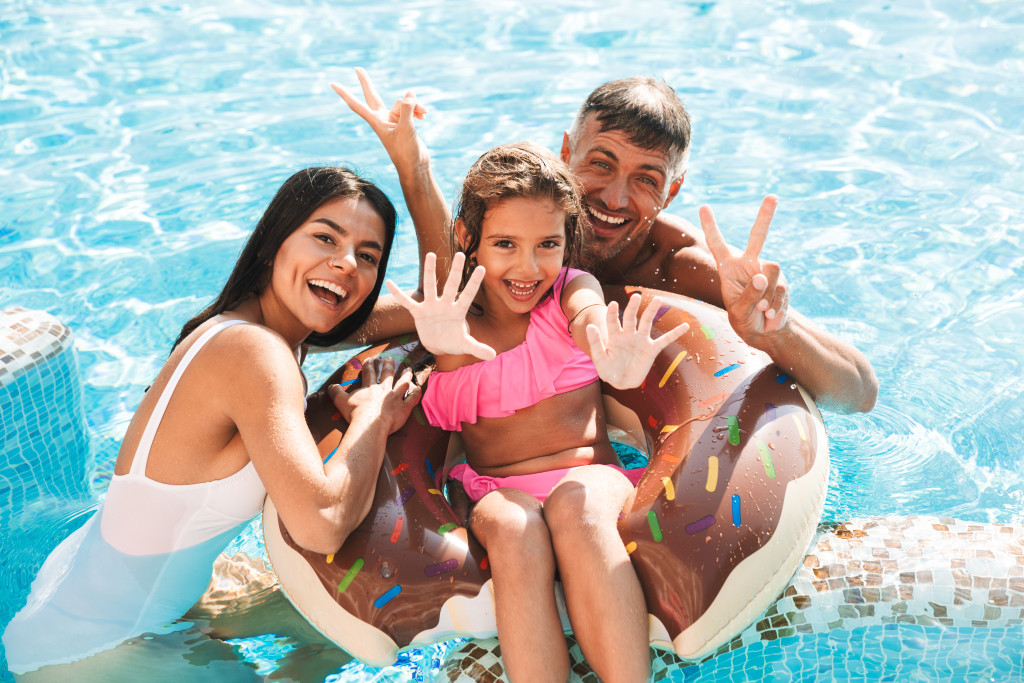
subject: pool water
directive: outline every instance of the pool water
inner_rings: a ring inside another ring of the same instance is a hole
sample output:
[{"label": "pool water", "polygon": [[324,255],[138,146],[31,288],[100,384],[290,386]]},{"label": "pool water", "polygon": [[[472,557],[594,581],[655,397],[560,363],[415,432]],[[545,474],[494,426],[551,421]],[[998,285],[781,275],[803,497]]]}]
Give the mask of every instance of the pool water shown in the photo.
[{"label": "pool water", "polygon": [[[556,149],[582,98],[604,80],[640,73],[661,76],[680,92],[694,120],[694,142],[686,183],[670,210],[696,223],[698,204],[711,204],[728,241],[742,247],[763,194],[774,191],[781,199],[764,255],[780,262],[792,288],[791,306],[866,352],[882,382],[878,405],[869,415],[824,415],[833,445],[827,519],[931,513],[984,522],[1024,522],[1024,354],[1024,237],[1019,216],[1024,212],[1024,6],[1014,0],[869,0],[863,3],[775,2],[520,3],[425,0],[405,3],[246,0],[181,4],[115,0],[88,4],[38,0],[0,0],[0,305],[47,311],[74,330],[90,444],[88,494],[47,507],[5,510],[12,520],[0,543],[0,625],[22,605],[31,578],[50,549],[83,521],[110,478],[117,441],[183,323],[217,294],[250,228],[284,178],[305,164],[346,162],[379,181],[394,200],[402,198],[396,176],[370,130],[328,89],[329,80],[356,83],[350,68],[365,65],[387,99],[412,88],[431,111],[419,129],[434,153],[434,170],[449,198],[476,155],[497,143],[528,138]],[[688,680],[938,679],[997,680],[1022,660],[1023,629],[937,629],[902,626],[795,637],[736,651],[673,674]],[[334,677],[340,680],[423,680],[437,665],[440,650],[413,653],[383,672],[355,666]],[[407,217],[388,274],[402,285],[414,282],[418,265]],[[243,646],[265,673],[273,672],[279,644],[254,638]],[[313,384],[324,378],[340,359],[316,356],[306,368]]]}]

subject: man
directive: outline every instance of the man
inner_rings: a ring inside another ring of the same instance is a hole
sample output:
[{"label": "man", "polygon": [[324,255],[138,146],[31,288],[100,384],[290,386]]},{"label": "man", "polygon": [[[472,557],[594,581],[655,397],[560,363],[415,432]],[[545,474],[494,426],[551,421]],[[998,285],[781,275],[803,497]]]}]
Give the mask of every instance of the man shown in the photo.
[{"label": "man", "polygon": [[[764,200],[743,253],[737,255],[724,240],[709,206],[701,207],[699,213],[706,243],[688,222],[661,212],[672,202],[683,184],[690,145],[690,119],[674,91],[666,83],[644,76],[609,82],[597,88],[584,102],[570,130],[564,134],[561,155],[582,183],[594,235],[587,248],[592,272],[604,285],[627,284],[660,289],[690,296],[724,308],[735,331],[748,345],[766,352],[774,362],[804,386],[823,407],[842,412],[869,411],[877,398],[877,379],[866,357],[852,346],[826,333],[788,306],[788,287],[777,264],[759,259],[778,200],[770,195]],[[394,162],[419,239],[421,259],[426,253],[449,254],[444,232],[448,209],[430,170],[429,155],[411,123],[425,113],[410,92],[388,111],[363,69],[356,69],[367,104],[360,103],[340,85],[331,84],[351,108],[372,126]]]}]

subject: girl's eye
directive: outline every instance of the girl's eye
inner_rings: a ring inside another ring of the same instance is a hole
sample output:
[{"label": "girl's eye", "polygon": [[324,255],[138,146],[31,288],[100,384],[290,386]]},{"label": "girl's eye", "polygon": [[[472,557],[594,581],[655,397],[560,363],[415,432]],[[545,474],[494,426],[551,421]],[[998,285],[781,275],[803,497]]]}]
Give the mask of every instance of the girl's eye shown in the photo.
[{"label": "girl's eye", "polygon": [[556,240],[546,240],[541,243],[541,247],[547,249],[556,249],[561,247],[561,243]]},{"label": "girl's eye", "polygon": [[496,247],[505,249],[513,247],[511,240],[499,240],[494,243]]},{"label": "girl's eye", "polygon": [[379,262],[376,256],[372,254],[368,253],[362,253],[358,256],[366,262],[375,267],[379,264]]},{"label": "girl's eye", "polygon": [[334,241],[333,237],[329,234],[325,233],[319,233],[315,234],[315,238],[325,244],[333,245]]}]

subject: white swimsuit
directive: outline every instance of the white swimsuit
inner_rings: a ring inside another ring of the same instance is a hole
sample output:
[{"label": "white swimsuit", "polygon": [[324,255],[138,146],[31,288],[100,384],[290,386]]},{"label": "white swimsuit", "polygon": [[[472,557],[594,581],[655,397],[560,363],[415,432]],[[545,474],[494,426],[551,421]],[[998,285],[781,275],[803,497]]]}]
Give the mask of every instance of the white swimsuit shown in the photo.
[{"label": "white swimsuit", "polygon": [[146,478],[145,471],[152,443],[176,384],[196,354],[220,330],[243,321],[222,322],[208,329],[185,354],[161,395],[139,443],[129,473],[113,477],[100,510],[50,554],[33,582],[27,604],[13,619],[2,636],[8,665],[13,673],[25,673],[41,666],[75,661],[112,647],[143,633],[164,633],[187,628],[189,624],[172,625],[201,597],[210,582],[213,562],[223,549],[262,508],[267,493],[251,462],[235,473],[221,480],[185,485],[169,485]]}]

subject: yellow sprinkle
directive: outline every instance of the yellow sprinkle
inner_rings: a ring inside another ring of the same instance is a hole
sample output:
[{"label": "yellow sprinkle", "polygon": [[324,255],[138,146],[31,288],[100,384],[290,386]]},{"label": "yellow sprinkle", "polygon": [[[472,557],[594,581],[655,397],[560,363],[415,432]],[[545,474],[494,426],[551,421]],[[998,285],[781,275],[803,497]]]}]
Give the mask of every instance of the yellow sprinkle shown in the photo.
[{"label": "yellow sprinkle", "polygon": [[709,456],[708,461],[708,473],[706,487],[707,492],[713,492],[717,489],[718,469],[718,456]]},{"label": "yellow sprinkle", "polygon": [[328,555],[326,559],[326,564],[330,564],[332,563],[334,558],[334,554],[333,553],[329,555]]},{"label": "yellow sprinkle", "polygon": [[430,488],[432,489],[428,489],[428,493],[433,494],[440,495],[440,491],[436,489]]},{"label": "yellow sprinkle", "polygon": [[674,500],[675,496],[674,487],[670,478],[668,477],[662,477],[661,480],[665,490],[666,499],[670,501]]},{"label": "yellow sprinkle", "polygon": [[631,554],[636,550],[637,546],[638,545],[634,542],[629,542],[625,547],[627,554]]},{"label": "yellow sprinkle", "polygon": [[806,441],[807,437],[804,427],[795,413],[793,419],[797,427],[801,440]]},{"label": "yellow sprinkle", "polygon": [[687,352],[684,350],[679,353],[670,365],[659,383],[659,388],[663,387],[682,359],[686,356]]},{"label": "yellow sprinkle", "polygon": [[665,425],[661,431],[662,434],[671,433],[678,429],[680,425]]}]

